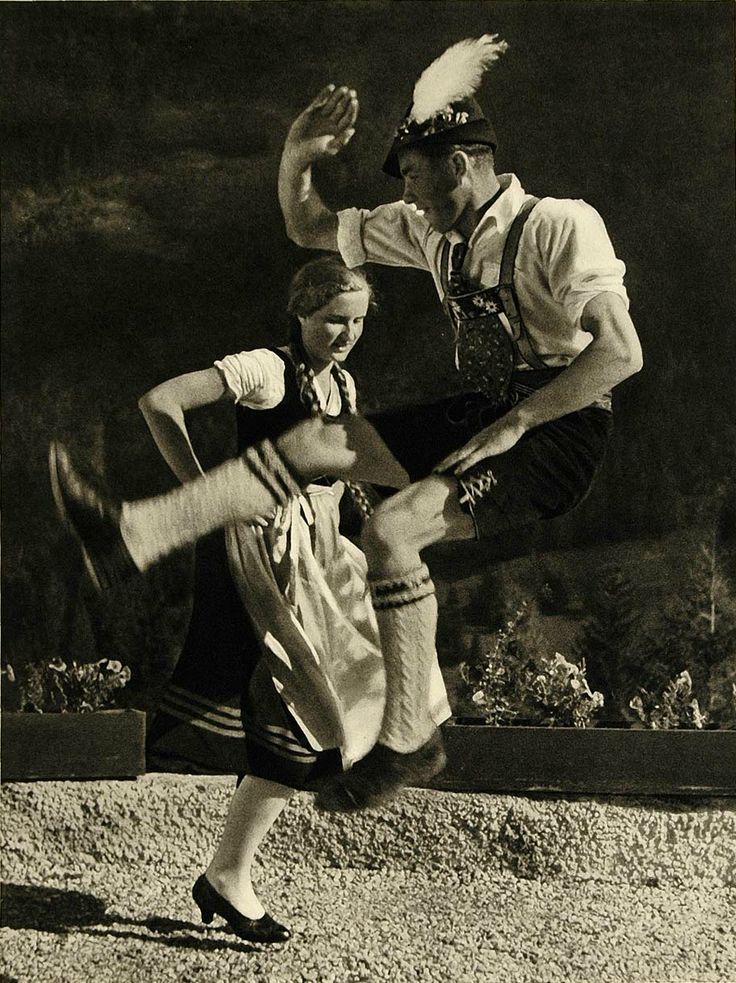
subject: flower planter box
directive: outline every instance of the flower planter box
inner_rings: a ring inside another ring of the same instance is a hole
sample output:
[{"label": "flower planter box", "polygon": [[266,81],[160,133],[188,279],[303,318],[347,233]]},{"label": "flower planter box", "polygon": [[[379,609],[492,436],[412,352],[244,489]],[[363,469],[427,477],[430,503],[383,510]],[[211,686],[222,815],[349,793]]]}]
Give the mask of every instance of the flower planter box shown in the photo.
[{"label": "flower planter box", "polygon": [[2,781],[16,781],[67,779],[131,778],[145,773],[145,714],[137,710],[106,710],[87,713],[3,713],[2,718]]},{"label": "flower planter box", "polygon": [[576,793],[587,794],[722,795],[736,795],[736,731],[694,730],[642,730],[607,728],[498,727],[482,724],[461,724],[450,722],[443,727],[448,759],[447,768],[431,784],[432,788],[460,791]]}]

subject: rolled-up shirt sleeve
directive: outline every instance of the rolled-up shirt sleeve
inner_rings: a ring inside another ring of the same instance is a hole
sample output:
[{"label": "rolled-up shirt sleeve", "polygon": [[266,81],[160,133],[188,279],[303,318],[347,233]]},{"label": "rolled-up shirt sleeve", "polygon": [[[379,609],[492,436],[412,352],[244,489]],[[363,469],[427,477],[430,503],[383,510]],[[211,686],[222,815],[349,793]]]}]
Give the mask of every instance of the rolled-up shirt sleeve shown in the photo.
[{"label": "rolled-up shirt sleeve", "polygon": [[588,301],[602,292],[611,292],[620,296],[628,307],[628,295],[624,284],[625,264],[617,258],[603,220],[595,208],[582,201],[544,199],[538,207],[539,221],[536,232],[540,255],[546,257],[546,273],[551,293],[555,301],[563,306],[571,322],[579,327],[583,310]]},{"label": "rolled-up shirt sleeve", "polygon": [[259,349],[251,351],[245,351],[227,356],[214,362],[235,402],[253,409],[270,409],[279,404],[284,397],[285,391],[284,375],[285,369],[283,360],[270,349]]},{"label": "rolled-up shirt sleeve", "polygon": [[429,270],[430,266],[427,253],[431,229],[423,216],[410,205],[403,202],[394,202],[378,206],[374,210],[351,208],[338,212],[338,248],[346,265],[351,268],[370,262],[393,266],[408,267]]}]

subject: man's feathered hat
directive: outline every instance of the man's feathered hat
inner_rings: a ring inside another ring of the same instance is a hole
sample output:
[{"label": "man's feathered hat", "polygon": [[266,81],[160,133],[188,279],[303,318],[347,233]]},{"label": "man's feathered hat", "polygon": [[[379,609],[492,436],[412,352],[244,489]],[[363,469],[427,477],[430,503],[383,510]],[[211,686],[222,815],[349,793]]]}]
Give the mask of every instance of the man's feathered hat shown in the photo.
[{"label": "man's feathered hat", "polygon": [[496,35],[488,35],[464,40],[451,46],[428,66],[416,82],[411,105],[396,131],[392,145],[383,167],[384,171],[394,177],[400,177],[398,154],[401,149],[419,144],[442,143],[475,143],[486,144],[495,150],[497,142],[494,130],[474,96],[480,85],[485,72],[509,46]]}]

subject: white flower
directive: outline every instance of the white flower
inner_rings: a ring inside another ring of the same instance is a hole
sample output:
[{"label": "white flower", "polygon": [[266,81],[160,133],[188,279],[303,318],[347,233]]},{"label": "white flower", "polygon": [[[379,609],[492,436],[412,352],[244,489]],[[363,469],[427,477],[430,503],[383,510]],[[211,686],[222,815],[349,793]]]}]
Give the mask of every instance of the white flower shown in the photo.
[{"label": "white flower", "polygon": [[484,692],[480,690],[474,693],[472,697],[472,702],[476,704],[476,705],[486,703],[486,698]]}]

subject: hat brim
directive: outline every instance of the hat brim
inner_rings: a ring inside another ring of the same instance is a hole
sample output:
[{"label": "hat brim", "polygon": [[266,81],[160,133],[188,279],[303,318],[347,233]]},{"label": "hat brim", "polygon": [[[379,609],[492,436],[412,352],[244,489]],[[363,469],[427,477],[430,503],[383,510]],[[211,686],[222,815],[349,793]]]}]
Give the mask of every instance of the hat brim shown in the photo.
[{"label": "hat brim", "polygon": [[483,118],[474,120],[425,135],[418,133],[395,138],[382,167],[382,171],[395,178],[401,178],[401,173],[399,165],[399,155],[402,150],[417,147],[442,144],[485,144],[495,151],[497,144],[496,134],[488,120]]}]

